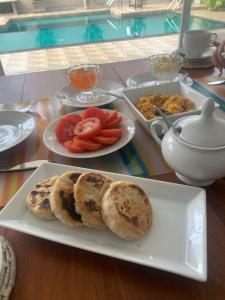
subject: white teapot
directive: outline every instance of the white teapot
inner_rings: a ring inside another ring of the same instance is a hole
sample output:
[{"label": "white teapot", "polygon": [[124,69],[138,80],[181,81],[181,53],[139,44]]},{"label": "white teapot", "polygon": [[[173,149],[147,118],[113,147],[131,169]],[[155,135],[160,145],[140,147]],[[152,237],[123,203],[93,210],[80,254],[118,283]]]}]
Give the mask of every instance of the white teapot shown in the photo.
[{"label": "white teapot", "polygon": [[[175,171],[178,178],[185,183],[196,186],[206,186],[211,184],[217,179],[225,176],[225,120],[217,118],[213,115],[215,107],[214,101],[209,97],[202,108],[202,111],[200,115],[190,116],[181,118],[175,121],[174,124],[175,129],[171,127],[169,129],[163,120],[157,120],[152,123],[150,129],[152,135],[155,140],[161,147],[162,153],[165,160]],[[165,134],[161,140],[158,135],[158,125]]]}]

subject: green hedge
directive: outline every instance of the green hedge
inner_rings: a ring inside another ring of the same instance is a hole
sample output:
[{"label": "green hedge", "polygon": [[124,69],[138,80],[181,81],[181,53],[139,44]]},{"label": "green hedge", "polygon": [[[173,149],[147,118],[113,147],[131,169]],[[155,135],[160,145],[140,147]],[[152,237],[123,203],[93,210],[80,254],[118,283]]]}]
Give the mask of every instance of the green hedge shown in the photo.
[{"label": "green hedge", "polygon": [[208,8],[213,9],[225,8],[225,0],[203,0],[203,2]]}]

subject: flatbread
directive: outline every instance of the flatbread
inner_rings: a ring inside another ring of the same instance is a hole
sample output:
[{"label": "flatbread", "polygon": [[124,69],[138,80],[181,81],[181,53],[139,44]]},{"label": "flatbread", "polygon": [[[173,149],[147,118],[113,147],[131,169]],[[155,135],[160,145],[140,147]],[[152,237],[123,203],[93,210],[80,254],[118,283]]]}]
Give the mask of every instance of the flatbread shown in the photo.
[{"label": "flatbread", "polygon": [[34,188],[28,195],[26,199],[26,203],[31,212],[37,217],[41,219],[48,220],[52,220],[56,219],[56,218],[50,207],[50,194],[51,190],[55,183],[58,177],[59,176],[55,176],[39,182]]},{"label": "flatbread", "polygon": [[111,184],[109,188],[104,195],[102,202],[102,212],[103,220],[110,230],[120,237],[129,240],[133,240],[141,238],[149,229],[151,225],[152,221],[152,210],[151,205],[149,199],[147,195],[141,187],[133,183],[122,181],[118,181]]},{"label": "flatbread", "polygon": [[70,227],[75,228],[81,227],[83,225],[80,214],[76,212],[75,205],[75,200],[73,190],[73,186],[77,181],[80,175],[81,174],[71,171],[63,173],[61,176],[59,176],[52,190],[50,197],[50,204],[51,208],[55,215],[61,222]]},{"label": "flatbread", "polygon": [[94,172],[86,172],[81,175],[78,180],[74,187],[74,192],[76,200],[76,204],[75,204],[77,212],[79,212],[81,216],[83,222],[86,226],[91,227],[97,229],[107,229],[102,218],[101,211],[101,204],[102,198],[105,192],[108,188],[112,181],[111,179],[105,176],[100,173]]}]

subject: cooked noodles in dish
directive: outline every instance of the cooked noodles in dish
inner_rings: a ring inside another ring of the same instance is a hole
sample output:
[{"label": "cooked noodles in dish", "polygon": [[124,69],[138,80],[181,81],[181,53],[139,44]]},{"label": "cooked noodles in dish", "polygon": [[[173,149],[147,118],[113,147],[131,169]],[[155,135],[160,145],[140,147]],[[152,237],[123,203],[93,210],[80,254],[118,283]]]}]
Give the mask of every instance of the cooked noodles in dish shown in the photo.
[{"label": "cooked noodles in dish", "polygon": [[194,103],[189,99],[178,95],[158,94],[151,94],[153,95],[149,95],[139,98],[139,99],[136,104],[137,109],[142,113],[145,118],[149,120],[150,119],[157,118],[158,116],[156,112],[156,107],[154,106],[157,106],[164,110],[169,112],[170,113],[180,113],[185,112],[192,111],[196,108]]}]

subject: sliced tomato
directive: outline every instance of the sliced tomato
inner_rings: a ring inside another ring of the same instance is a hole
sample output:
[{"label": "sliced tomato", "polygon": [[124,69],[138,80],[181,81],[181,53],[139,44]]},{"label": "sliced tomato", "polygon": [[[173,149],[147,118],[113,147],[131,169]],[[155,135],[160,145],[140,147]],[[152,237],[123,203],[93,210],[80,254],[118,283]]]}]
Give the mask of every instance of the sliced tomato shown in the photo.
[{"label": "sliced tomato", "polygon": [[111,129],[116,127],[121,123],[122,119],[121,115],[120,117],[118,117],[112,121],[108,123],[106,123],[103,127],[103,129]]},{"label": "sliced tomato", "polygon": [[111,112],[106,110],[104,110],[105,116],[106,114],[106,120],[107,118]]},{"label": "sliced tomato", "polygon": [[94,151],[98,150],[103,146],[99,143],[96,143],[96,142],[90,139],[87,139],[81,138],[77,136],[73,138],[73,143],[78,146],[84,149],[85,150]]},{"label": "sliced tomato", "polygon": [[92,118],[90,117],[98,118],[100,120],[102,127],[105,123],[106,119],[107,115],[106,115],[104,110],[96,107],[90,107],[88,108],[84,111],[82,115],[82,119]]},{"label": "sliced tomato", "polygon": [[76,114],[71,114],[73,115],[67,115],[59,119],[57,123],[56,122],[55,132],[57,139],[60,143],[64,143],[66,141],[71,139],[74,135],[74,128],[77,123],[81,120],[81,116]]},{"label": "sliced tomato", "polygon": [[93,137],[93,140],[97,142],[105,145],[109,145],[110,143],[110,145],[115,143],[118,139],[117,137],[109,137],[99,136],[95,136],[97,137]]},{"label": "sliced tomato", "polygon": [[62,119],[66,120],[70,120],[70,121],[75,123],[75,124],[81,121],[82,119],[81,115],[77,114],[73,113],[75,114],[69,114],[62,117]]},{"label": "sliced tomato", "polygon": [[100,136],[107,137],[121,137],[122,135],[122,128],[114,128],[110,129],[101,129],[99,133]]},{"label": "sliced tomato", "polygon": [[108,123],[112,121],[118,117],[117,111],[115,110],[111,110],[113,111],[110,111],[106,119],[105,123]]},{"label": "sliced tomato", "polygon": [[65,142],[64,141],[64,145],[69,152],[76,153],[81,153],[85,151],[79,146],[73,143],[73,140],[69,140]]},{"label": "sliced tomato", "polygon": [[97,118],[87,118],[77,123],[74,129],[74,134],[80,137],[85,138],[90,138],[98,135],[101,129],[101,123],[99,119]]}]

